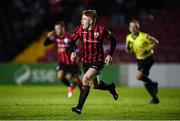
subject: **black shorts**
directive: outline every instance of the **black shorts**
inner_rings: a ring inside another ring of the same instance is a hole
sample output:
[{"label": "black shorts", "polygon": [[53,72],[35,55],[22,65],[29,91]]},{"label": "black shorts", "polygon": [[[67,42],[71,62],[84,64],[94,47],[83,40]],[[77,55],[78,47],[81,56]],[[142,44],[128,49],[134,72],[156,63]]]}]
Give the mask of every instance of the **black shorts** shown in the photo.
[{"label": "black shorts", "polygon": [[142,60],[138,60],[137,58],[138,70],[142,72],[144,72],[142,73],[148,76],[149,74],[149,72],[151,68],[154,63],[154,55],[152,55]]},{"label": "black shorts", "polygon": [[99,75],[101,71],[104,67],[104,62],[96,62],[92,63],[83,63],[83,69],[85,74],[87,72],[89,68],[93,68],[97,70],[97,71]]},{"label": "black shorts", "polygon": [[69,73],[73,75],[74,76],[79,76],[81,74],[80,67],[79,69],[78,65],[74,64],[67,64],[69,65],[65,64],[58,63],[57,67],[56,68],[57,71],[62,70],[66,73]]}]

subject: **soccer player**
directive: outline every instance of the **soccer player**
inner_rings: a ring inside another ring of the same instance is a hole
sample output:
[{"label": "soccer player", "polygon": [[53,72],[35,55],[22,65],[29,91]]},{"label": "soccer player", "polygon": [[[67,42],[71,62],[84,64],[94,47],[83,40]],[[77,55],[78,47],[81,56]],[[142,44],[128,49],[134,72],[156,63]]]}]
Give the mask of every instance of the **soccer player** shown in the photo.
[{"label": "soccer player", "polygon": [[152,97],[151,104],[158,104],[159,102],[159,100],[157,96],[158,90],[158,83],[154,81],[151,80],[148,76],[151,68],[154,63],[154,53],[153,49],[154,47],[158,42],[158,40],[146,33],[140,31],[140,26],[138,21],[136,20],[131,20],[129,24],[129,28],[130,34],[127,35],[126,40],[126,51],[130,53],[134,53],[136,57],[137,63],[138,68],[135,74],[136,79],[144,82],[144,85],[147,90]]},{"label": "soccer player", "polygon": [[[111,64],[112,62],[112,56],[116,46],[116,41],[111,32],[100,26],[96,24],[96,17],[97,15],[95,10],[84,10],[82,13],[82,17],[81,24],[76,28],[73,36],[70,42],[71,55],[71,59],[73,60],[77,57],[77,53],[75,52],[74,51],[74,46],[78,39],[81,42],[82,46],[82,54],[81,61],[82,59],[84,73],[82,81],[83,83],[82,89],[80,93],[78,104],[74,108],[73,106],[72,111],[78,114],[81,114],[82,109],[87,97],[89,93],[91,84],[93,84],[94,89],[106,90],[110,92],[115,100],[119,99],[118,98],[118,95],[115,89],[115,84],[113,83],[108,85],[103,81],[98,80],[97,75],[100,73],[104,66],[104,64]],[[111,47],[109,53],[104,60],[103,41],[105,39],[110,40],[111,44]]]},{"label": "soccer player", "polygon": [[78,66],[79,66],[75,61],[71,61],[70,56],[71,53],[69,47],[69,43],[72,36],[72,34],[68,32],[65,32],[65,26],[63,21],[59,21],[61,22],[57,22],[54,26],[54,30],[52,31],[47,33],[47,37],[44,43],[45,47],[46,46],[50,44],[55,44],[57,48],[57,50],[59,61],[58,65],[56,69],[57,69],[57,75],[58,79],[62,81],[67,87],[68,85],[68,97],[71,97],[74,89],[75,84],[77,84],[81,90],[82,84],[82,83],[79,78],[80,70]]}]

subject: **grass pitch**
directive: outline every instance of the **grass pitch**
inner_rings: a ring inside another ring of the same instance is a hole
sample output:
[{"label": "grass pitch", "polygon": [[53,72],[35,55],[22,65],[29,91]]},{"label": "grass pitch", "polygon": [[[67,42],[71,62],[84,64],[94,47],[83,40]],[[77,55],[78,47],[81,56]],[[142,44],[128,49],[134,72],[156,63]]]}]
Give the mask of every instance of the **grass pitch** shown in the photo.
[{"label": "grass pitch", "polygon": [[78,100],[79,92],[78,88],[76,89],[74,94],[72,98],[67,98],[67,88],[63,86],[4,86],[0,85],[0,120],[9,120],[13,119],[20,120],[26,119],[31,120],[57,120],[55,119],[62,120],[127,120],[125,119],[134,120],[139,120],[154,119],[159,120],[163,119],[170,120],[180,120],[180,88],[160,88],[159,92],[160,104],[155,105],[149,104],[150,97],[144,88],[129,88],[123,87],[117,88],[120,98],[117,102],[112,97],[109,92],[91,89],[90,93],[88,97],[81,115],[78,115],[71,112],[71,107],[75,106]]}]

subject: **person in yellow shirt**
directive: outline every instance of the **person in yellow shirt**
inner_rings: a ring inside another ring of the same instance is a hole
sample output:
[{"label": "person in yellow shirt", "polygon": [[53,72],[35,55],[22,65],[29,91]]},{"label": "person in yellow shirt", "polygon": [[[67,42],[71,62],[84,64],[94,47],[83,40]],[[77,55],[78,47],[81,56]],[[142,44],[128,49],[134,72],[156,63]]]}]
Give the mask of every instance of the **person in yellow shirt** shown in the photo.
[{"label": "person in yellow shirt", "polygon": [[140,28],[139,22],[136,20],[132,20],[129,24],[129,28],[130,34],[127,35],[126,40],[126,49],[125,47],[126,52],[130,53],[134,53],[136,57],[137,63],[138,68],[135,74],[136,79],[144,82],[144,85],[147,90],[152,97],[151,104],[158,104],[159,102],[159,100],[157,96],[158,90],[158,83],[154,81],[151,80],[148,76],[151,68],[154,63],[154,53],[153,49],[154,47],[158,42],[158,40],[146,33],[142,32],[139,30]]}]

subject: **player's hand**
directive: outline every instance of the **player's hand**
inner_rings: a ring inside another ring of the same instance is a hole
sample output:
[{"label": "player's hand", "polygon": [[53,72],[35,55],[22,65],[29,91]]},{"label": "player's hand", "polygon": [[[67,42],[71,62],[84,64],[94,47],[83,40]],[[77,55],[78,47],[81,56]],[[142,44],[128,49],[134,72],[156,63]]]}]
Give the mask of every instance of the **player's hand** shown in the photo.
[{"label": "player's hand", "polygon": [[125,52],[130,53],[131,53],[131,52],[130,48],[126,47],[125,50]]},{"label": "player's hand", "polygon": [[125,50],[127,53],[131,53],[132,51],[130,46],[131,44],[129,40],[127,44],[126,42]]},{"label": "player's hand", "polygon": [[71,61],[75,61],[75,59],[77,56],[78,55],[74,52],[72,52],[71,55]]},{"label": "player's hand", "polygon": [[53,37],[54,35],[54,31],[50,31],[52,32],[48,32],[47,35],[49,38]]},{"label": "player's hand", "polygon": [[104,62],[106,62],[104,63],[108,65],[112,64],[112,56],[108,55],[107,55]]},{"label": "player's hand", "polygon": [[149,53],[150,50],[143,50],[141,54],[141,55],[145,55],[145,54]]}]

